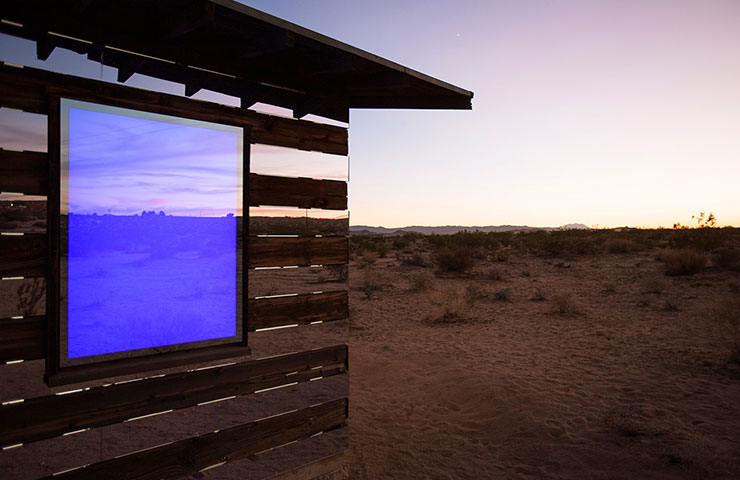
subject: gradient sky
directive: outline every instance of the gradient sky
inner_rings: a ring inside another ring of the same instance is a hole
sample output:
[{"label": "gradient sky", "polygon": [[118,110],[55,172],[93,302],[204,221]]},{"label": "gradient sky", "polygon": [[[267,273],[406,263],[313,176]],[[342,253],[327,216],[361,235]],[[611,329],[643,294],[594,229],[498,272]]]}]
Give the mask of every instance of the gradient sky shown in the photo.
[{"label": "gradient sky", "polygon": [[[144,114],[130,110],[63,100],[63,108],[68,107],[67,114],[62,117],[63,126],[68,132],[68,143],[62,145],[62,158],[68,160],[68,177],[62,174],[63,190],[68,190],[69,212],[77,214],[102,214],[125,215],[140,214],[145,210],[180,216],[224,216],[228,214],[241,215],[241,195],[242,129],[190,120],[181,120],[162,115]],[[63,212],[66,206],[64,200],[62,204]]]},{"label": "gradient sky", "polygon": [[[350,125],[350,223],[389,226],[459,224],[463,225],[518,224],[553,226],[574,222],[603,226],[670,226],[675,222],[690,223],[692,215],[712,210],[721,225],[740,225],[740,59],[740,2],[733,0],[547,0],[429,2],[420,0],[359,2],[332,0],[248,0],[244,3],[475,92],[472,111],[352,110]],[[37,66],[31,50],[15,48],[0,48],[0,59]],[[99,66],[76,66],[78,73],[98,77]],[[153,82],[135,75],[127,84],[145,86]],[[64,53],[55,51],[47,65],[61,64]],[[106,79],[115,78],[115,70],[105,68]],[[2,37],[0,46],[9,44],[8,37]]]}]

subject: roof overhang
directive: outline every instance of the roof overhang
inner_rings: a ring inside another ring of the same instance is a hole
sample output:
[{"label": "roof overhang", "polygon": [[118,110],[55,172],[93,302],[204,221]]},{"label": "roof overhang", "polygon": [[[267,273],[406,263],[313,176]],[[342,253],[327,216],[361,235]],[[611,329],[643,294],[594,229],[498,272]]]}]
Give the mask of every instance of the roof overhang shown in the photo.
[{"label": "roof overhang", "polygon": [[296,119],[311,114],[347,122],[350,108],[437,109],[471,109],[473,93],[231,0],[3,0],[0,4],[0,32],[37,42],[37,56],[44,61],[57,46],[85,54],[91,59],[118,69],[118,81],[123,82],[136,73],[185,84],[185,95],[191,96],[202,88],[241,98],[241,107],[248,108],[258,101],[290,109]]}]

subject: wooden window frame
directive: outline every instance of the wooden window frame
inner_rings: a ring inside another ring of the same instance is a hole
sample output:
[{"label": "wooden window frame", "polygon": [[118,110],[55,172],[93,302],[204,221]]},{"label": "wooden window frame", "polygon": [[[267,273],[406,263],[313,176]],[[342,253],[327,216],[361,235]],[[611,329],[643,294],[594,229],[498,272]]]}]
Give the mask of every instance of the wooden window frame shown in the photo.
[{"label": "wooden window frame", "polygon": [[[47,208],[48,242],[48,265],[46,301],[47,307],[47,346],[45,382],[51,386],[61,385],[90,380],[150,371],[179,366],[249,355],[247,319],[249,315],[248,309],[249,221],[249,186],[251,131],[250,125],[227,118],[214,122],[214,114],[208,108],[211,104],[216,112],[220,106],[203,102],[199,110],[193,110],[184,115],[181,109],[170,108],[160,104],[154,108],[143,102],[132,106],[131,99],[123,101],[108,96],[96,95],[93,101],[86,95],[77,96],[66,94],[48,96],[47,138],[49,166]],[[149,354],[128,358],[109,360],[74,366],[60,366],[61,321],[60,316],[60,263],[61,219],[60,184],[61,140],[61,98],[83,101],[165,115],[239,127],[243,130],[242,190],[242,263],[241,267],[242,285],[242,317],[237,321],[241,322],[242,339],[236,342],[212,346],[197,346],[170,352]]]}]

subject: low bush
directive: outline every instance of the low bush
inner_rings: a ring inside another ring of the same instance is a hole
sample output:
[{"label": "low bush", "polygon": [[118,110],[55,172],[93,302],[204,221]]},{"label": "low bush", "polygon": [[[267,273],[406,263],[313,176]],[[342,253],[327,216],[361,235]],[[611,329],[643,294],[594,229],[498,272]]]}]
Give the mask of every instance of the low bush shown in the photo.
[{"label": "low bush", "polygon": [[693,275],[703,270],[708,262],[708,255],[692,248],[686,248],[682,249],[671,249],[663,251],[658,255],[658,259],[664,263],[665,273],[670,276],[687,275]]},{"label": "low bush", "polygon": [[661,278],[655,277],[651,277],[646,279],[642,281],[641,288],[643,293],[647,293],[660,294],[665,290],[666,286],[665,282]]},{"label": "low bush", "polygon": [[713,314],[721,333],[721,337],[726,342],[728,351],[727,359],[728,363],[740,364],[740,296],[734,296],[717,304],[714,310]]},{"label": "low bush", "polygon": [[725,246],[720,248],[715,251],[715,263],[720,267],[736,270],[740,270],[740,249]]},{"label": "low bush", "polygon": [[552,296],[552,300],[553,312],[565,316],[572,316],[580,314],[580,310],[571,292],[561,292]]},{"label": "low bush", "polygon": [[413,274],[411,277],[412,290],[418,292],[425,292],[434,288],[435,282],[435,278],[433,274],[427,271],[423,271]]},{"label": "low bush", "polygon": [[438,250],[435,256],[437,264],[442,272],[451,273],[463,273],[472,268],[475,262],[473,253],[471,249],[467,247],[457,247],[453,248],[447,247],[443,247]]},{"label": "low bush", "polygon": [[428,266],[427,260],[425,258],[421,253],[417,252],[412,254],[401,257],[401,265],[424,267]]},{"label": "low bush", "polygon": [[390,281],[386,274],[372,268],[368,267],[363,272],[361,287],[367,298],[371,298],[374,294],[390,284]]},{"label": "low bush", "polygon": [[628,253],[637,250],[637,244],[633,240],[627,239],[615,239],[605,242],[604,246],[607,252],[615,254],[624,253]]},{"label": "low bush", "polygon": [[468,319],[467,314],[471,304],[464,293],[456,289],[448,289],[444,290],[431,290],[427,291],[426,297],[429,303],[438,309],[438,315],[429,319],[432,324],[441,324],[458,323]]},{"label": "low bush", "polygon": [[507,288],[496,291],[494,294],[494,299],[498,301],[511,301],[511,289]]},{"label": "low bush", "polygon": [[503,281],[505,277],[504,272],[501,268],[493,267],[488,271],[487,276],[488,279],[494,281]]}]

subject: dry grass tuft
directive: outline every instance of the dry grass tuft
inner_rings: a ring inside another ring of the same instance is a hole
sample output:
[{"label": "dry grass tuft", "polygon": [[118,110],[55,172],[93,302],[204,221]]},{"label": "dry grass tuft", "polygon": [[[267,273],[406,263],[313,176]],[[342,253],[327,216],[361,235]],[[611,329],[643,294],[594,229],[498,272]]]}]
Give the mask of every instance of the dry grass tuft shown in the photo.
[{"label": "dry grass tuft", "polygon": [[386,273],[377,270],[368,266],[363,272],[361,287],[360,287],[365,294],[367,298],[371,298],[375,293],[390,285],[391,281]]},{"label": "dry grass tuft", "polygon": [[433,274],[427,271],[422,271],[416,273],[411,276],[412,290],[416,292],[425,292],[431,290],[435,287],[435,282],[436,280]]},{"label": "dry grass tuft", "polygon": [[645,293],[661,294],[666,288],[666,283],[661,278],[657,277],[651,277],[642,281],[641,286],[641,292]]},{"label": "dry grass tuft", "polygon": [[553,312],[565,316],[572,316],[579,315],[581,312],[572,292],[561,292],[552,296],[551,300],[553,308]]},{"label": "dry grass tuft", "polygon": [[713,315],[720,330],[721,336],[724,340],[728,349],[727,362],[740,365],[740,297],[735,296],[718,303],[714,308]]},{"label": "dry grass tuft", "polygon": [[438,309],[439,313],[438,315],[430,319],[430,323],[437,325],[443,324],[460,323],[470,319],[467,314],[471,306],[471,302],[465,293],[453,288],[442,290],[430,290],[426,292],[426,297],[429,303]]},{"label": "dry grass tuft", "polygon": [[427,267],[428,263],[424,256],[418,252],[413,253],[413,254],[405,256],[401,258],[401,262],[403,265],[410,266]]},{"label": "dry grass tuft", "polygon": [[507,288],[506,288],[499,290],[494,293],[494,299],[498,301],[512,301],[511,298],[511,293],[512,295],[511,289]]},{"label": "dry grass tuft", "polygon": [[664,263],[665,273],[670,276],[685,275],[692,275],[697,273],[704,269],[708,261],[708,255],[693,248],[685,248],[683,249],[670,249],[664,251],[659,254],[658,259]]},{"label": "dry grass tuft", "polygon": [[463,273],[472,268],[475,262],[474,253],[472,249],[465,247],[456,247],[441,247],[436,253],[436,261],[441,271],[447,273]]},{"label": "dry grass tuft", "polygon": [[487,278],[492,281],[503,281],[505,277],[505,273],[504,270],[498,267],[495,266],[489,270],[487,274]]},{"label": "dry grass tuft", "polygon": [[544,289],[540,287],[536,289],[533,295],[530,299],[530,300],[535,301],[543,301],[547,300],[548,295]]},{"label": "dry grass tuft", "polygon": [[607,252],[612,253],[628,253],[637,250],[637,244],[633,240],[625,239],[614,239],[606,241],[604,245]]}]

